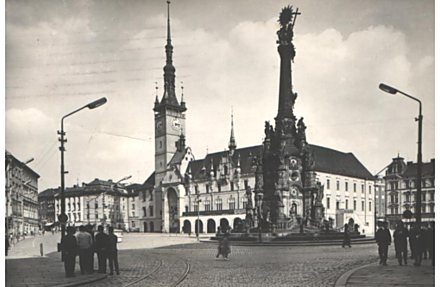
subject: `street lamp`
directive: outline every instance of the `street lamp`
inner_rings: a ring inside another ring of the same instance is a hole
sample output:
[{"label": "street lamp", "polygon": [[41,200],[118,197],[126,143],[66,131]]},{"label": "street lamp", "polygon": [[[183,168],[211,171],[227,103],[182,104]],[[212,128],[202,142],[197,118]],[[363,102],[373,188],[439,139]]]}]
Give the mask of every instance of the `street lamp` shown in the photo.
[{"label": "street lamp", "polygon": [[422,122],[423,118],[422,113],[422,104],[420,100],[390,86],[380,83],[379,88],[383,91],[392,94],[399,93],[419,103],[419,116],[414,120],[418,121],[418,139],[417,170],[417,177],[416,210],[415,214],[416,220],[416,224],[420,226],[421,224],[421,188],[422,166]]},{"label": "street lamp", "polygon": [[61,122],[61,131],[57,131],[60,136],[59,140],[61,143],[61,147],[59,148],[61,152],[61,190],[60,194],[61,204],[61,213],[59,216],[59,220],[62,224],[61,225],[61,240],[63,240],[65,233],[65,228],[66,230],[65,224],[67,221],[67,216],[65,213],[65,177],[64,179],[65,174],[64,165],[64,153],[65,151],[64,144],[68,140],[64,138],[65,134],[64,129],[64,119],[76,113],[85,108],[94,109],[106,103],[107,99],[103,97],[80,108],[62,117]]}]

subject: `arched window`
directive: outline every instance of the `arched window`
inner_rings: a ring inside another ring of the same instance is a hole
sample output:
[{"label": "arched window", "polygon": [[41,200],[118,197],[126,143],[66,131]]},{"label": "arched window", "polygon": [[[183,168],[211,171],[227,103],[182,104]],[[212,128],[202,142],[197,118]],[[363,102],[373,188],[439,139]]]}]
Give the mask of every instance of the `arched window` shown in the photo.
[{"label": "arched window", "polygon": [[211,211],[211,204],[209,199],[205,199],[204,203],[205,209],[205,211]]},{"label": "arched window", "polygon": [[231,196],[232,197],[228,198],[229,210],[234,210],[235,208],[235,198]]},{"label": "arched window", "polygon": [[217,198],[215,201],[216,206],[216,210],[223,210],[222,204],[222,200],[221,198]]}]

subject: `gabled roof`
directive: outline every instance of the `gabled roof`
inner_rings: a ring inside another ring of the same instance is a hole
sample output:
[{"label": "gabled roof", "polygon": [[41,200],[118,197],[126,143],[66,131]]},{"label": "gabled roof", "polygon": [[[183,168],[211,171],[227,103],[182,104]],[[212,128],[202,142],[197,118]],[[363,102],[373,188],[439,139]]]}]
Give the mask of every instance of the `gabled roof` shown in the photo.
[{"label": "gabled roof", "polygon": [[183,158],[184,158],[186,153],[186,149],[185,149],[181,151],[176,151],[172,158],[168,164],[168,165],[179,164],[181,163]]},{"label": "gabled roof", "polygon": [[60,192],[60,188],[51,188],[47,189],[39,193],[38,195],[39,199],[41,197],[52,197],[56,194]]}]

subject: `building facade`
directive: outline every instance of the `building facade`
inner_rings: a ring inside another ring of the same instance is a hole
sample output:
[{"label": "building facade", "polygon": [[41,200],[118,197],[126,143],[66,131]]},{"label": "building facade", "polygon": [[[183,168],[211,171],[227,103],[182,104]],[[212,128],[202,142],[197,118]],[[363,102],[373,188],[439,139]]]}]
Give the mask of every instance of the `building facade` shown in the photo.
[{"label": "building facade", "polygon": [[56,227],[55,224],[57,220],[55,209],[55,195],[59,193],[61,189],[57,188],[58,189],[50,188],[52,189],[47,189],[38,194],[39,210],[40,229],[44,229],[48,231]]},{"label": "building facade", "polygon": [[[403,212],[407,210],[411,211],[413,215],[415,214],[417,186],[417,163],[411,162],[405,162],[403,157],[398,156],[392,160],[386,171],[385,182],[386,204],[386,220],[390,223],[391,229],[396,226],[397,221],[401,220],[410,225],[414,224],[415,220],[414,216],[410,219],[403,219]],[[422,224],[435,220],[435,159],[431,159],[431,161],[422,163],[422,189],[421,216]]]},{"label": "building facade", "polygon": [[[186,147],[185,128],[185,114],[187,108],[182,95],[180,103],[177,99],[175,89],[175,68],[172,63],[171,28],[168,9],[167,43],[165,48],[166,56],[166,64],[164,68],[164,92],[161,101],[157,95],[154,105],[155,137],[155,171],[144,184],[151,189],[145,188],[146,197],[139,195],[137,200],[133,199],[133,211],[132,224],[136,224],[141,232],[150,231],[149,224],[155,225],[153,231],[170,232],[188,232],[215,233],[217,228],[225,229],[229,226],[234,229],[240,229],[244,224],[247,212],[255,210],[255,198],[252,192],[256,183],[256,175],[255,156],[262,156],[263,145],[241,148],[237,148],[232,121],[228,147],[225,151],[207,154],[203,159],[196,159],[190,147]],[[374,234],[375,186],[373,176],[357,159],[352,153],[346,153],[314,145],[309,145],[316,157],[315,170],[317,179],[324,187],[325,194],[322,200],[325,219],[332,221],[334,228],[340,228],[351,220],[360,225],[359,230],[363,230],[368,234]],[[287,198],[282,213],[291,216],[304,215],[304,199],[302,194],[299,192]],[[142,197],[143,207],[136,210],[134,202],[140,202],[139,197]],[[136,215],[145,217],[144,222],[136,221]]]},{"label": "building facade", "polygon": [[[111,180],[105,181],[96,179],[89,183],[84,183],[80,186],[76,185],[70,188],[66,188],[65,193],[66,214],[68,218],[67,224],[71,226],[77,226],[90,224],[93,225],[111,225],[116,228],[121,229],[126,229],[129,224],[129,212],[128,205],[131,194],[121,186],[118,185]],[[61,212],[61,205],[60,192],[54,195],[55,213],[58,216]]]},{"label": "building facade", "polygon": [[38,199],[38,180],[40,176],[23,162],[15,157],[9,152],[5,150],[5,216],[6,222],[5,222],[7,233],[15,236],[19,234],[31,234],[37,232],[39,229],[39,219],[38,212],[39,208]]}]

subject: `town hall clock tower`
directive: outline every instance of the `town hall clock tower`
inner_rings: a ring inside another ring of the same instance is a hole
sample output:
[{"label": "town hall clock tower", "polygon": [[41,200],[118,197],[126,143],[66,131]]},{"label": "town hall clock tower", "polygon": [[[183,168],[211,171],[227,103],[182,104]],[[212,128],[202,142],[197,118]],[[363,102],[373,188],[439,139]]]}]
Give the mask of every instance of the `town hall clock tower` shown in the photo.
[{"label": "town hall clock tower", "polygon": [[175,68],[172,62],[173,47],[171,43],[170,18],[169,7],[170,1],[168,1],[167,43],[165,47],[166,53],[166,64],[164,67],[164,93],[160,103],[157,95],[154,106],[155,118],[155,181],[157,186],[165,174],[167,165],[175,154],[178,146],[184,140],[185,134],[185,116],[186,106],[182,96],[180,103],[177,101],[175,90]]}]

